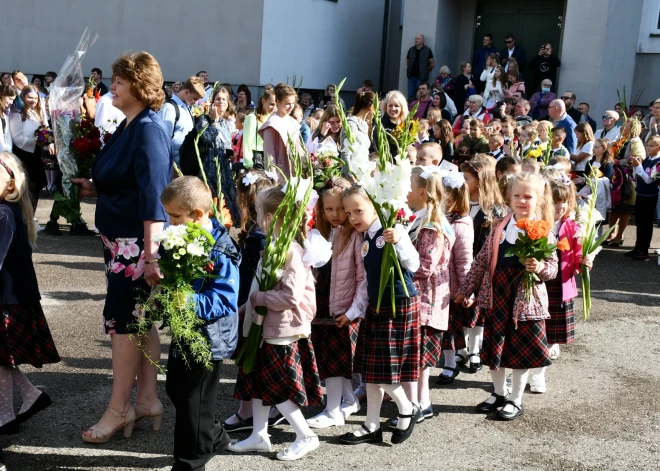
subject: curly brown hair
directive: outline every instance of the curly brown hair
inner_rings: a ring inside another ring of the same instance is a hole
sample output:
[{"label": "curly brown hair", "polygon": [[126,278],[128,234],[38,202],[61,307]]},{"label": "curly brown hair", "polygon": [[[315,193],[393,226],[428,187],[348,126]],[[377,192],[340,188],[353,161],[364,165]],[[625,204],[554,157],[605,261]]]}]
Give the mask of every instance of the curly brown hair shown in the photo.
[{"label": "curly brown hair", "polygon": [[130,82],[131,86],[131,93],[135,98],[154,111],[159,111],[165,100],[165,95],[162,87],[164,82],[160,66],[154,57],[146,52],[142,51],[123,54],[116,59],[112,66],[112,71],[113,75],[118,76]]}]

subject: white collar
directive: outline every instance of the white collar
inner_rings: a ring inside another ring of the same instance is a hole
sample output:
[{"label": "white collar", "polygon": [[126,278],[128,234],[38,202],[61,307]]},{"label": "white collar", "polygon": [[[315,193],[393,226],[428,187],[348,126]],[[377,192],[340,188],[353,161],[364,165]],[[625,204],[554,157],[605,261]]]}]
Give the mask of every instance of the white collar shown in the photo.
[{"label": "white collar", "polygon": [[[518,234],[524,233],[524,230],[517,227],[515,217],[514,215],[509,222],[505,230],[504,237],[500,242],[501,244],[505,240],[510,243],[514,245],[518,238]],[[535,218],[530,218],[533,219]]]},{"label": "white collar", "polygon": [[376,218],[376,219],[369,228],[367,232],[368,238],[372,239],[378,231],[382,228],[382,223],[381,225],[380,219]]}]

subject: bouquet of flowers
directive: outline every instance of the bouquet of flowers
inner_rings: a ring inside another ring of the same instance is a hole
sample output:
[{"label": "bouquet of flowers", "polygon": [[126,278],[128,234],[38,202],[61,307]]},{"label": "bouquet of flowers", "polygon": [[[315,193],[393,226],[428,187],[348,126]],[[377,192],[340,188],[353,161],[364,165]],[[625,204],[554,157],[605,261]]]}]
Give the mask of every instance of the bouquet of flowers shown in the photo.
[{"label": "bouquet of flowers", "polygon": [[[190,224],[169,226],[152,240],[160,243],[164,250],[164,256],[158,260],[158,264],[164,276],[159,286],[152,291],[147,300],[136,307],[136,325],[138,342],[142,348],[141,340],[149,331],[153,322],[163,321],[164,325],[169,325],[173,343],[177,346],[187,364],[191,362],[201,363],[210,368],[212,356],[208,340],[200,330],[204,323],[197,315],[196,305],[192,300],[195,293],[192,287],[193,282],[197,280],[212,277],[213,262],[209,260],[209,254],[215,243],[214,237],[197,223]],[[185,353],[190,352],[191,358]]]},{"label": "bouquet of flowers", "polygon": [[86,95],[91,98],[94,97],[96,102],[101,98],[100,91],[94,92],[96,85],[96,84],[91,76],[88,80]]},{"label": "bouquet of flowers", "polygon": [[419,103],[417,103],[409,113],[406,120],[400,124],[388,134],[388,137],[396,142],[400,155],[405,159],[407,152],[407,147],[417,141],[417,139],[419,128],[419,120],[413,119],[418,109]]},{"label": "bouquet of flowers", "polygon": [[47,126],[42,125],[34,132],[34,136],[37,146],[42,147],[40,148],[46,149],[49,145],[54,143],[54,134],[52,130]]},{"label": "bouquet of flowers", "polygon": [[656,180],[660,180],[660,164],[658,164],[656,165],[650,169],[650,178]]},{"label": "bouquet of flowers", "polygon": [[405,227],[411,224],[415,221],[416,217],[415,215],[408,212],[402,207],[398,212],[395,219],[395,224],[400,224]]},{"label": "bouquet of flowers", "polygon": [[103,134],[95,125],[94,120],[84,115],[80,121],[72,123],[73,128],[71,144],[72,151],[76,158],[78,169],[78,177],[89,178],[93,160],[103,145],[107,141],[111,134],[104,131]]},{"label": "bouquet of flowers", "polygon": [[551,129],[548,134],[548,140],[546,144],[545,142],[545,148],[543,156],[543,164],[545,168],[549,165],[549,161],[552,153],[551,149],[552,145],[552,141],[553,133]]},{"label": "bouquet of flowers", "polygon": [[337,176],[341,176],[342,165],[338,160],[338,153],[333,151],[330,149],[326,149],[319,152],[314,153],[310,155],[311,169],[311,173],[314,183],[314,187],[318,189],[323,187],[330,179]]},{"label": "bouquet of flowers", "polygon": [[[312,193],[312,180],[308,178],[291,177],[282,189],[285,194],[284,198],[274,215],[272,222],[269,228],[262,257],[256,275],[260,291],[267,291],[272,289],[280,279],[283,273],[282,269],[289,255],[289,250],[301,224],[306,215],[306,207]],[[236,360],[236,364],[247,373],[253,372],[263,335],[263,320],[267,313],[267,309],[263,306],[259,306],[253,309],[257,314],[250,327],[248,337]],[[310,166],[309,156],[306,152],[303,156],[299,154],[291,138],[289,136],[289,149],[291,165],[295,175],[301,175],[303,171],[303,165]],[[277,236],[273,235],[275,226],[282,216],[287,223],[282,225]]]},{"label": "bouquet of flowers", "polygon": [[523,152],[523,158],[531,158],[536,159],[540,158],[543,154],[543,152],[540,147],[539,147],[532,145],[527,150]]},{"label": "bouquet of flowers", "polygon": [[[547,221],[541,220],[534,220],[525,218],[517,221],[516,226],[525,232],[519,234],[514,246],[508,249],[505,254],[505,257],[517,257],[524,266],[526,259],[532,258],[541,261],[551,257],[558,245],[548,243],[548,237],[551,226]],[[526,302],[531,301],[535,283],[540,281],[537,274],[525,271],[523,275],[523,283]],[[565,247],[565,242],[561,245]]]}]

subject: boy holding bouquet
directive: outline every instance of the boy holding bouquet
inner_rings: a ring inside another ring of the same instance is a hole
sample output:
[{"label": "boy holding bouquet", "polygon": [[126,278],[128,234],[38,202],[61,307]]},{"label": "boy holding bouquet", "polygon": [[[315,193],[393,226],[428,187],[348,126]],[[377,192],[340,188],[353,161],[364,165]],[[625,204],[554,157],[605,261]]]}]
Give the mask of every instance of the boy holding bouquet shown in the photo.
[{"label": "boy holding bouquet", "polygon": [[238,335],[237,301],[238,297],[240,252],[224,227],[214,218],[208,217],[211,206],[211,193],[204,183],[197,177],[186,176],[175,179],[162,191],[161,200],[172,225],[196,223],[212,235],[215,241],[209,255],[210,277],[195,280],[192,285],[195,294],[186,301],[194,303],[197,317],[203,320],[202,332],[208,341],[211,352],[211,367],[195,361],[190,351],[180,351],[186,348],[172,343],[169,351],[166,390],[176,410],[176,420],[174,434],[174,453],[175,463],[172,470],[202,470],[213,455],[223,450],[231,441],[220,423],[215,420],[216,400],[222,360],[230,358],[236,346]]}]

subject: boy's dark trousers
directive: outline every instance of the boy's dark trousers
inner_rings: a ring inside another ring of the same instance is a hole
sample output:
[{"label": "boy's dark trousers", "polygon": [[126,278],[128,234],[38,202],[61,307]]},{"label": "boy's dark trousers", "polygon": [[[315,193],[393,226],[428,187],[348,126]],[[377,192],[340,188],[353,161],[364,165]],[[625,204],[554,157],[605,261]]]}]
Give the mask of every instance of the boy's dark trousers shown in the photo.
[{"label": "boy's dark trousers", "polygon": [[635,248],[644,254],[648,254],[652,239],[653,233],[653,220],[658,200],[658,196],[644,196],[639,194],[636,196],[635,207],[636,240]]},{"label": "boy's dark trousers", "polygon": [[166,391],[176,410],[176,417],[174,435],[174,454],[175,462],[172,471],[203,471],[207,462],[217,453],[225,449],[230,444],[230,438],[220,423],[215,421],[216,404],[222,361],[212,361],[213,368],[209,370],[200,364],[192,363],[188,366],[177,349],[172,346],[169,353],[166,382]]}]

